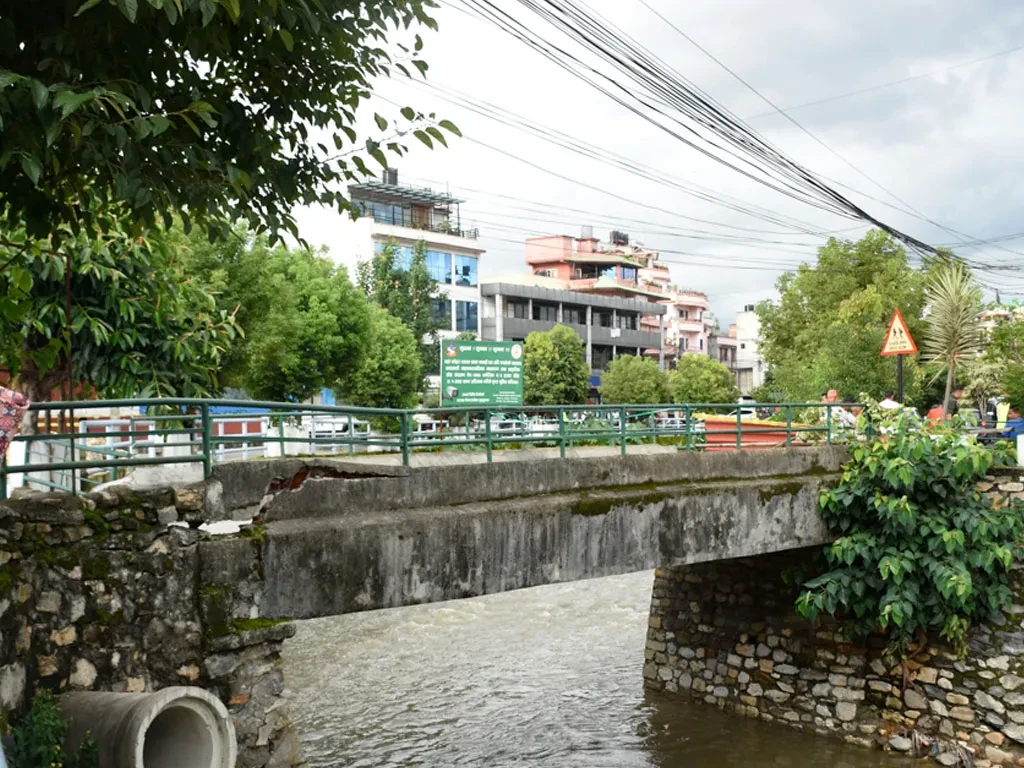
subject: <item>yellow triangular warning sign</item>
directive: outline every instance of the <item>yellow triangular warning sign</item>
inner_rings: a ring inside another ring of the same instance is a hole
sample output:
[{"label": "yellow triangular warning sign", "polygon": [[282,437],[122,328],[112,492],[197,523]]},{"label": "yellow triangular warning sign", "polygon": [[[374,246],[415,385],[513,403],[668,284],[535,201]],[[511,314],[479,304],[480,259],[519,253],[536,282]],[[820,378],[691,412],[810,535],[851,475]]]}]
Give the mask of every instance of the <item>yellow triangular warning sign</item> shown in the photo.
[{"label": "yellow triangular warning sign", "polygon": [[916,354],[918,349],[911,335],[899,310],[896,309],[888,330],[885,343],[881,352],[881,356]]}]

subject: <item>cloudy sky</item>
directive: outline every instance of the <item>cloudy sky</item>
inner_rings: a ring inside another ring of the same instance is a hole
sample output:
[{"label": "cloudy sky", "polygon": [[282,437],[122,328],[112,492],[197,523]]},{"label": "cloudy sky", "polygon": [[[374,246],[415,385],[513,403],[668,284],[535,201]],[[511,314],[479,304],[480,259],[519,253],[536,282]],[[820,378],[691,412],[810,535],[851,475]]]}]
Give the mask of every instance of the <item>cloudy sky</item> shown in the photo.
[{"label": "cloudy sky", "polygon": [[[1023,3],[1007,0],[648,0],[648,4],[814,135],[810,137],[637,0],[589,0],[591,6],[790,156],[812,170],[877,217],[934,245],[1020,234],[1020,239],[958,247],[958,253],[987,264],[1024,266],[1024,158],[1020,138],[1024,116],[1024,50]],[[663,253],[679,286],[705,291],[724,326],[743,305],[774,295],[774,283],[780,272],[812,257],[823,236],[799,229],[856,237],[866,229],[853,221],[796,203],[704,157],[575,78],[502,31],[466,12],[457,0],[450,0],[435,12],[441,31],[424,35],[429,80],[437,89],[399,80],[380,81],[364,115],[369,136],[373,111],[393,117],[404,104],[455,121],[466,137],[431,152],[409,136],[410,155],[398,164],[400,183],[444,189],[467,201],[462,207],[462,224],[479,227],[486,252],[480,269],[484,278],[523,270],[523,239],[540,234],[577,234],[587,224],[603,239],[614,228]],[[580,155],[444,100],[453,90],[654,169],[680,183],[784,215],[800,226],[779,226]],[[300,210],[300,230],[308,242],[336,247],[344,219],[331,211]],[[523,11],[517,0],[493,0],[549,40],[564,41],[549,25]],[[1024,273],[983,272],[985,282],[1009,295],[1024,295]]]}]

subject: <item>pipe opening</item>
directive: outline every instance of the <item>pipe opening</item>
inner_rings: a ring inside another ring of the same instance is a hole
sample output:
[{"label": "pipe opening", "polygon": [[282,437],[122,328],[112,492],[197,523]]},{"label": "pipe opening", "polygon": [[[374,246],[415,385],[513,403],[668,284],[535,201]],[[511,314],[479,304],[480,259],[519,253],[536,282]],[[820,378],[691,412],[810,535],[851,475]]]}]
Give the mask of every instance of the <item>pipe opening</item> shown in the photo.
[{"label": "pipe opening", "polygon": [[217,768],[213,762],[215,747],[214,742],[215,736],[210,723],[200,712],[189,706],[176,706],[172,704],[155,717],[145,733],[143,760],[143,768]]}]

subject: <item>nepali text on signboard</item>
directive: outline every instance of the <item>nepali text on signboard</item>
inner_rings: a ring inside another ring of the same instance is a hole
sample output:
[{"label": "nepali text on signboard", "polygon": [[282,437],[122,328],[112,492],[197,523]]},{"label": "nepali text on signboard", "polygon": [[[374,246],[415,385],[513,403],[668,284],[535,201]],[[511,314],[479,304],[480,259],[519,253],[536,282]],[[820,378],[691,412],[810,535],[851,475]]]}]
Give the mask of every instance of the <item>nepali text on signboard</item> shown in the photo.
[{"label": "nepali text on signboard", "polygon": [[441,346],[441,401],[443,406],[476,405],[521,405],[523,401],[523,344],[519,342],[502,342],[443,340]]}]

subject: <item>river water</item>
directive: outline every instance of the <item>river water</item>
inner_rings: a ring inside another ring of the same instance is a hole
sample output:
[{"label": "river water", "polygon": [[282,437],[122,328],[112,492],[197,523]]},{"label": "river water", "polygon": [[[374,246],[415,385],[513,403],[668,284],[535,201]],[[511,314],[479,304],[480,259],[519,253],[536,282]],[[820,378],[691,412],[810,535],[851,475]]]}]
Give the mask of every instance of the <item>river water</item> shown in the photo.
[{"label": "river water", "polygon": [[745,768],[815,766],[834,768],[903,768],[910,763],[824,738],[643,692],[641,673],[652,578],[651,572],[524,590],[473,599],[300,622],[296,637],[285,644],[285,679],[294,696],[290,704],[303,739],[307,758],[312,766],[442,766],[569,768]]}]

